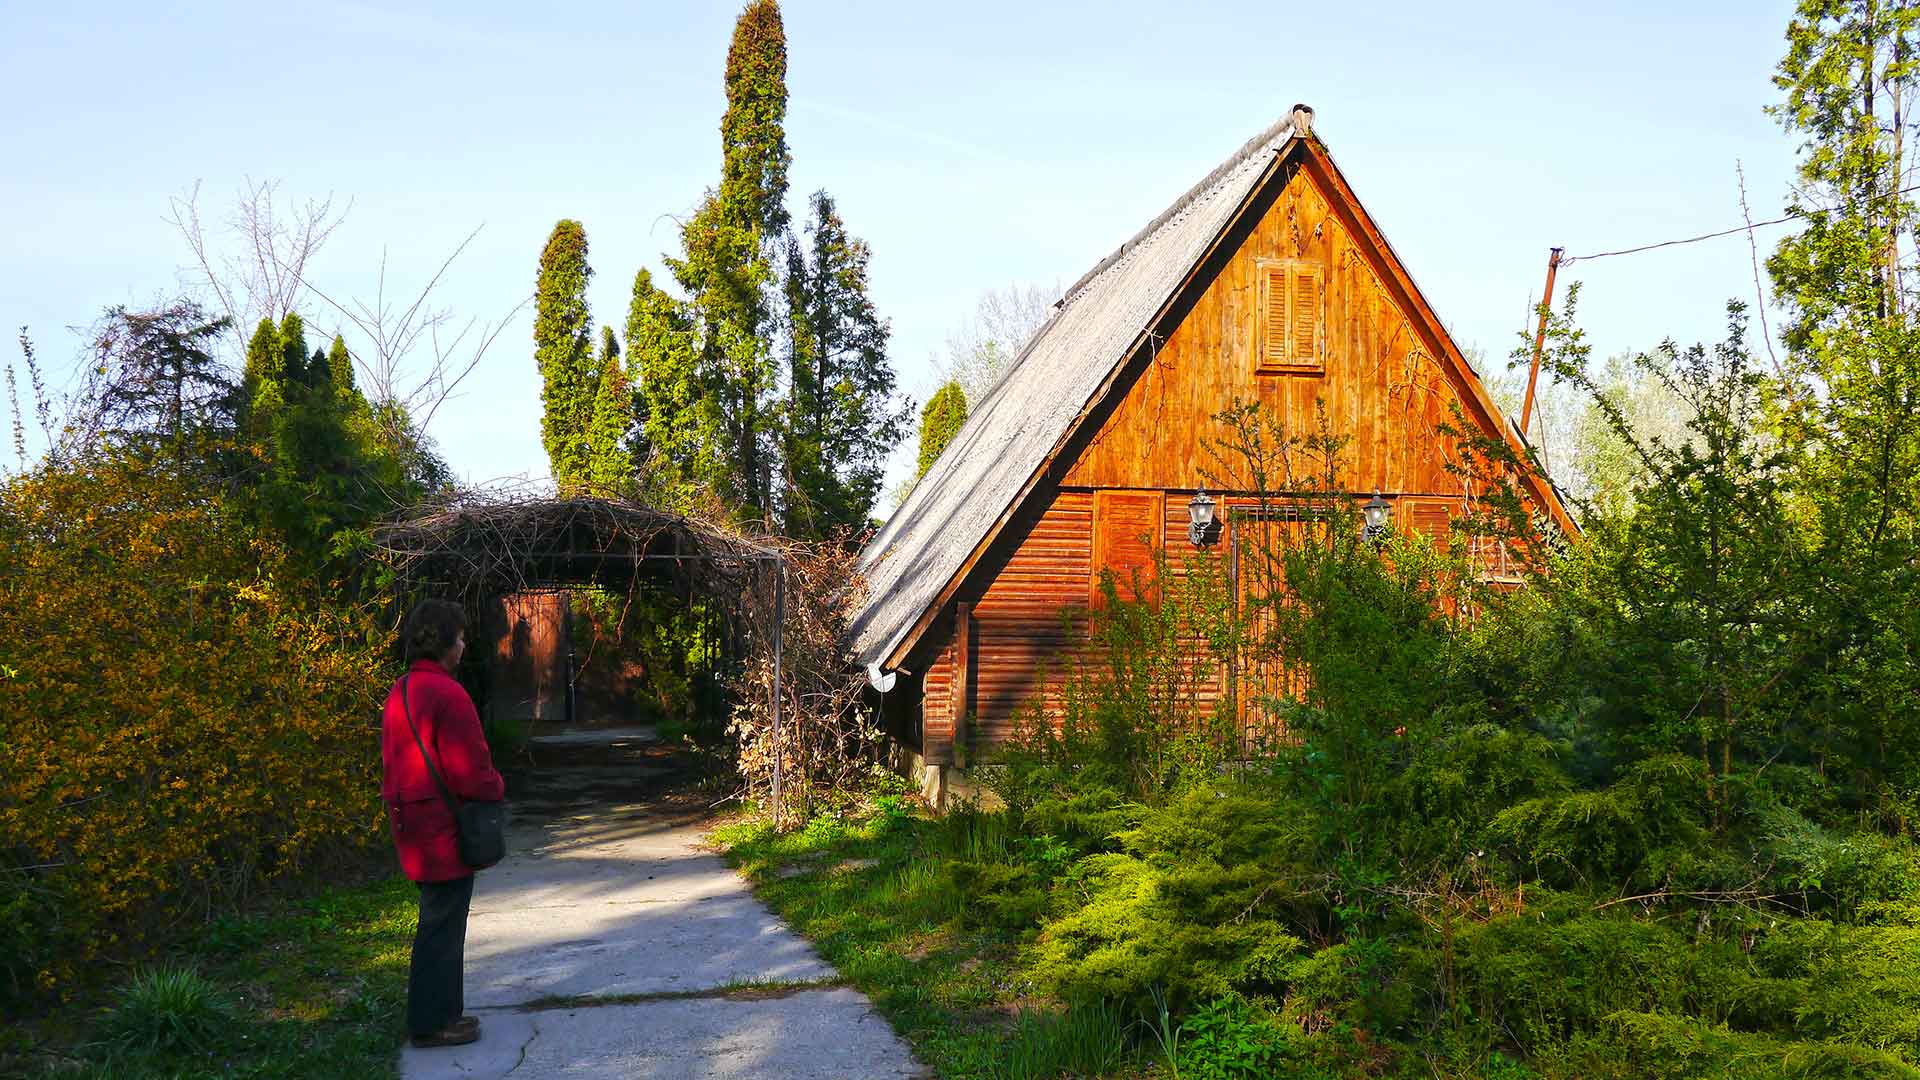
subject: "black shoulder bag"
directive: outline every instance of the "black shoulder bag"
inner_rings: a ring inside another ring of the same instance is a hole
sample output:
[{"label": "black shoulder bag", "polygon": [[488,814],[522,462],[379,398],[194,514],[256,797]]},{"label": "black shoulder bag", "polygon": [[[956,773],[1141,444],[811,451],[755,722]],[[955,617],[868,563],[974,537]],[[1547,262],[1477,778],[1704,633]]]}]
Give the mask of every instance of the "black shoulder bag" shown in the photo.
[{"label": "black shoulder bag", "polygon": [[430,774],[454,817],[458,852],[461,862],[476,871],[497,864],[505,855],[504,826],[504,803],[496,801],[462,801],[457,799],[444,781],[427,752],[412,718],[407,692],[408,674],[402,678],[401,689],[403,709],[411,732]]}]

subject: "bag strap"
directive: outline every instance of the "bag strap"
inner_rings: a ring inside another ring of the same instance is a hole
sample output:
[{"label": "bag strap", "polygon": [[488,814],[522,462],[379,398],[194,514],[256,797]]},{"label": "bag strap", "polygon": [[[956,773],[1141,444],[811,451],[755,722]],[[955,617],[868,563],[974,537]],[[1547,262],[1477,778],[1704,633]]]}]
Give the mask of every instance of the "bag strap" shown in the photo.
[{"label": "bag strap", "polygon": [[420,737],[411,715],[407,683],[411,673],[402,676],[400,687],[404,713],[411,733],[431,776],[450,810],[457,815],[461,805],[455,798],[437,770]]}]

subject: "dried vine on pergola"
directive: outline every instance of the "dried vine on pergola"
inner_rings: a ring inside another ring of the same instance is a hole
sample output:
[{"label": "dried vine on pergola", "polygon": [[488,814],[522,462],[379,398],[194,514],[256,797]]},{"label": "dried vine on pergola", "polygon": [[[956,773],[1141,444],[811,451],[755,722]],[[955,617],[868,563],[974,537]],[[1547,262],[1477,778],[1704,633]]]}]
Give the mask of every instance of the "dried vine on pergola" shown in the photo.
[{"label": "dried vine on pergola", "polygon": [[468,491],[418,507],[407,516],[375,530],[374,551],[395,571],[403,586],[479,606],[499,596],[556,586],[592,584],[630,594],[643,581],[670,582],[724,603],[756,623],[754,608],[771,606],[764,568],[780,559],[777,550],[751,540],[730,527],[623,500],[590,495],[527,497],[495,491]]}]

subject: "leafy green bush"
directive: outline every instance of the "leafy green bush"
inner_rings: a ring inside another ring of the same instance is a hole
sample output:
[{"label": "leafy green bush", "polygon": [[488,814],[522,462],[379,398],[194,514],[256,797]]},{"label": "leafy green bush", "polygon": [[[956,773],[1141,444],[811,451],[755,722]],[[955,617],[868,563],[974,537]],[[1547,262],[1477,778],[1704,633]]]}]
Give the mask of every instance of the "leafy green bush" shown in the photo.
[{"label": "leafy green bush", "polygon": [[1793,1030],[1808,1037],[1856,1043],[1898,1052],[1910,1060],[1920,1055],[1920,926],[1852,926],[1815,919],[1785,920],[1757,940],[1751,958],[1759,970],[1793,991],[1791,1009],[1781,1020],[1790,1019]]},{"label": "leafy green bush", "polygon": [[1238,994],[1229,994],[1198,1007],[1182,1022],[1178,1044],[1177,1067],[1181,1080],[1261,1080],[1282,1074],[1283,1067],[1298,1054],[1299,1029],[1283,1023]]},{"label": "leafy green bush", "polygon": [[1530,799],[1551,799],[1569,794],[1573,783],[1560,766],[1555,746],[1542,735],[1476,722],[1460,730],[1439,735],[1415,749],[1405,769],[1385,783],[1381,798],[1381,821],[1387,823],[1388,849],[1406,865],[1459,864],[1465,859],[1494,846],[1499,837],[1491,825],[1508,808]]},{"label": "leafy green bush", "polygon": [[1299,896],[1287,857],[1300,851],[1299,821],[1289,821],[1239,783],[1225,781],[1215,786],[1194,786],[1165,806],[1144,811],[1139,824],[1115,837],[1125,851],[1094,854],[1075,864],[1062,881],[1060,911],[1042,927],[1029,957],[1035,980],[1069,1000],[1126,999],[1141,1002],[1149,987],[1165,986],[1179,1003],[1220,997],[1237,988],[1269,989],[1275,951],[1289,951],[1300,943],[1274,915]]},{"label": "leafy green bush", "polygon": [[1825,828],[1789,806],[1776,802],[1755,815],[1759,846],[1774,867],[1770,876],[1783,890],[1801,892],[1811,905],[1827,908],[1838,915],[1853,917],[1872,905],[1908,900],[1920,892],[1920,850],[1912,840],[1854,828]]},{"label": "leafy green bush", "polygon": [[1625,1010],[1691,1015],[1722,1023],[1740,1011],[1749,1023],[1779,1022],[1784,1003],[1779,994],[1755,993],[1765,989],[1733,942],[1693,941],[1679,930],[1616,911],[1556,917],[1543,914],[1512,915],[1461,929],[1456,941],[1459,988],[1476,1015],[1510,1033],[1528,1052],[1538,1052],[1600,1027],[1606,1017]]}]

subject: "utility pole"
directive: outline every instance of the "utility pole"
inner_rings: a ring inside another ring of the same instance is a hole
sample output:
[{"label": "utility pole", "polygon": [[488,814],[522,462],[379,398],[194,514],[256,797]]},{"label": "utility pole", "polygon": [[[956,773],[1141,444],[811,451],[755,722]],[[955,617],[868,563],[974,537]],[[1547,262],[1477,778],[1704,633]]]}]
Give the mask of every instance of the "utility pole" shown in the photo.
[{"label": "utility pole", "polygon": [[1534,405],[1536,385],[1543,354],[1544,341],[1556,274],[1564,249],[1555,246],[1551,250],[1540,308],[1533,353],[1520,422],[1521,437],[1530,444],[1530,417]]}]

